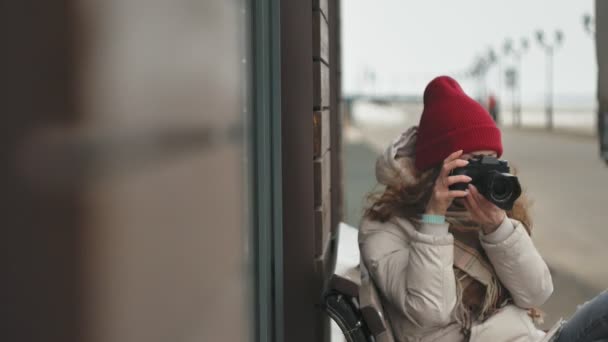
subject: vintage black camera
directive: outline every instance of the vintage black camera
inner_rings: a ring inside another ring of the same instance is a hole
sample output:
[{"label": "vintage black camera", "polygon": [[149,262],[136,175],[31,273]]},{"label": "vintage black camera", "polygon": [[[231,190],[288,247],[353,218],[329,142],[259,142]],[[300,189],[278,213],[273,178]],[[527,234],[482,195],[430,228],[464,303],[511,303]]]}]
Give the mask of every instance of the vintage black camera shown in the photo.
[{"label": "vintage black camera", "polygon": [[[451,175],[466,175],[472,178],[472,182],[483,196],[500,208],[507,210],[512,209],[514,202],[521,194],[521,187],[516,176],[509,174],[510,170],[507,161],[503,161],[491,156],[475,156],[469,160],[469,164],[464,167],[454,169]],[[450,190],[466,190],[468,183],[457,183],[450,186]]]}]

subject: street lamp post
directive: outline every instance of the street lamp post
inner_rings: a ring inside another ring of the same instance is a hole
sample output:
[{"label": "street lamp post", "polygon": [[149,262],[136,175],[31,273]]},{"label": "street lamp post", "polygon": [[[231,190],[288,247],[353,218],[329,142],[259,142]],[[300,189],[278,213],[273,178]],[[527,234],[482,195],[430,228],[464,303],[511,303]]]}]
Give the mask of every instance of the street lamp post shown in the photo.
[{"label": "street lamp post", "polygon": [[[596,81],[596,93],[597,99],[596,126],[600,151],[600,155],[608,165],[608,112],[604,107],[601,98],[601,86],[599,72]],[[585,31],[592,39],[597,40],[596,20],[591,14],[583,14],[583,26]],[[596,41],[597,47],[599,50],[600,44]],[[598,54],[598,62],[601,60]]]},{"label": "street lamp post", "polygon": [[521,48],[518,53],[517,63],[518,63],[519,78],[519,82],[517,87],[518,95],[517,110],[518,120],[518,124],[521,125],[522,119],[522,87],[523,83],[522,70],[522,54],[527,51],[529,47],[529,43],[527,38],[521,38]]},{"label": "street lamp post", "polygon": [[587,14],[583,15],[583,25],[586,32],[592,36],[595,36],[594,20],[590,14]]},{"label": "street lamp post", "polygon": [[562,32],[558,30],[555,33],[555,37],[553,43],[549,43],[545,38],[544,32],[539,29],[536,33],[536,37],[538,42],[544,50],[546,55],[546,87],[545,110],[547,122],[547,129],[552,130],[554,125],[553,118],[553,57],[555,49],[562,44],[564,38]]},{"label": "street lamp post", "polygon": [[[512,87],[512,96],[513,118],[513,124],[517,127],[521,125],[522,109],[522,97],[521,84],[522,76],[521,78],[522,70],[522,55],[529,49],[529,41],[525,38],[521,38],[521,45],[519,49],[515,48],[511,39],[506,39],[503,48],[504,54],[508,56],[513,56],[516,67],[516,72],[511,75],[510,76],[513,82]],[[514,95],[517,90],[517,97]]]},{"label": "street lamp post", "polygon": [[486,61],[486,66],[484,74],[484,86],[486,90],[485,96],[484,100],[487,99],[490,94],[487,90],[487,74],[490,68],[498,62],[496,54],[492,48],[489,48],[485,59]]},{"label": "street lamp post", "polygon": [[483,57],[477,57],[472,67],[469,72],[470,75],[476,79],[477,83],[477,93],[480,100],[484,97],[485,89],[485,75],[487,68],[487,63]]}]

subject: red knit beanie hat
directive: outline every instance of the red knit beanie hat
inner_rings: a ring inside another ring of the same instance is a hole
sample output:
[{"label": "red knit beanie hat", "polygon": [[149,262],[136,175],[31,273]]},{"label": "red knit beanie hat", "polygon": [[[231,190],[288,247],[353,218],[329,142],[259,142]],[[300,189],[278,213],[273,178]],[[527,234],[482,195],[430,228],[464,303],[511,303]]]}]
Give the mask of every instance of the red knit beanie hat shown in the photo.
[{"label": "red knit beanie hat", "polygon": [[489,150],[496,151],[499,158],[503,151],[500,132],[489,113],[477,102],[465,94],[459,84],[449,76],[440,76],[431,81],[427,86],[424,93],[424,107],[418,128],[418,134],[416,144],[416,167],[419,171],[423,171],[439,164],[453,152],[462,150],[466,153],[482,150]]}]

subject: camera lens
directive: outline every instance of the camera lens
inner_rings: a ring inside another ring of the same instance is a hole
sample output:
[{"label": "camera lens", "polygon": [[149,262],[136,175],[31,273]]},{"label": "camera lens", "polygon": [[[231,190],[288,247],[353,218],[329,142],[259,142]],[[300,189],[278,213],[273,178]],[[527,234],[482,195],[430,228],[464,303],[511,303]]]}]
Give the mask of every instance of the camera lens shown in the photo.
[{"label": "camera lens", "polygon": [[513,186],[511,182],[508,178],[498,175],[493,178],[490,189],[490,194],[493,199],[498,202],[503,202],[509,200],[513,192]]},{"label": "camera lens", "polygon": [[521,194],[521,187],[517,177],[507,173],[501,173],[494,170],[485,175],[479,187],[480,193],[497,206],[505,210],[512,210],[514,203]]}]

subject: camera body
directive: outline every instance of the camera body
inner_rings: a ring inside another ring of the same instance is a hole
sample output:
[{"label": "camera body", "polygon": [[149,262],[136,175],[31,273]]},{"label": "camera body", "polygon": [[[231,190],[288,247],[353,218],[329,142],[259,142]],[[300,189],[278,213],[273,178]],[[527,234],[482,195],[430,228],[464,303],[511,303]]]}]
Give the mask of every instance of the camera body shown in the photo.
[{"label": "camera body", "polygon": [[[473,156],[466,167],[457,168],[452,171],[451,175],[465,175],[472,178],[471,184],[475,186],[483,196],[498,207],[504,210],[508,210],[512,209],[514,203],[521,194],[521,187],[516,176],[510,174],[510,168],[507,162],[491,156]],[[450,190],[467,190],[468,183],[457,183],[450,186]]]}]

